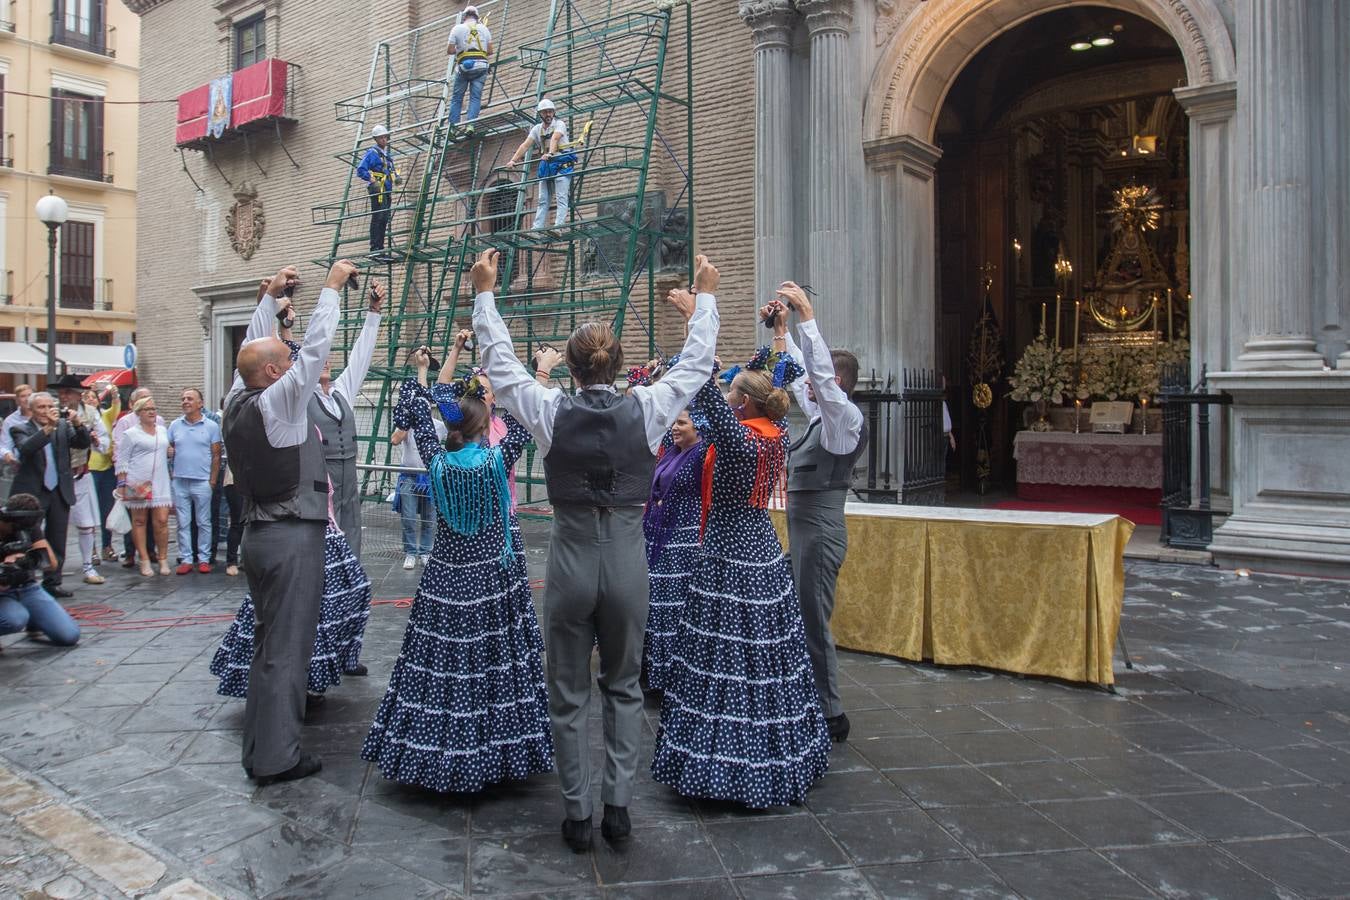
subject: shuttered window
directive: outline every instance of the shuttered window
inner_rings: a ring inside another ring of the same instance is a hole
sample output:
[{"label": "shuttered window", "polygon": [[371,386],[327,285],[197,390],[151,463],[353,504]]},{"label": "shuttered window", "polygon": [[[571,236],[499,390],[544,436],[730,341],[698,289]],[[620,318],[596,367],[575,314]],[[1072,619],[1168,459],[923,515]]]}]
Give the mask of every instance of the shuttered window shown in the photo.
[{"label": "shuttered window", "polygon": [[102,54],[107,52],[105,24],[106,19],[105,0],[54,0],[52,38],[53,42]]},{"label": "shuttered window", "polygon": [[60,307],[72,309],[94,309],[94,292],[95,224],[88,222],[69,221],[61,226],[60,247]]},{"label": "shuttered window", "polygon": [[104,99],[53,88],[51,110],[51,158],[48,173],[104,181],[104,155],[103,151]]}]

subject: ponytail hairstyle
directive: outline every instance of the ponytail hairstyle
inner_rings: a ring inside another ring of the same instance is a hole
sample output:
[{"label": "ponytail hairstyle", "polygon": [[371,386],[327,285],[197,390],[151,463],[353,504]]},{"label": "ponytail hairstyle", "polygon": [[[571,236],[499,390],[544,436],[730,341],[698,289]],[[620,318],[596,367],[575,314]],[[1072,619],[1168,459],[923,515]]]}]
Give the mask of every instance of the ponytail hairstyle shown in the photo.
[{"label": "ponytail hairstyle", "polygon": [[565,346],[565,361],[574,380],[583,387],[599,384],[612,384],[623,363],[623,350],[610,325],[598,322],[588,322],[577,327],[570,336]]},{"label": "ponytail hairstyle", "polygon": [[734,386],[758,405],[764,416],[772,421],[778,421],[785,417],[789,409],[790,401],[787,391],[780,387],[775,387],[768,371],[761,369],[752,370],[746,369],[736,374],[733,381]]},{"label": "ponytail hairstyle", "polygon": [[489,430],[491,412],[483,399],[471,395],[460,398],[457,402],[461,415],[460,421],[448,425],[448,432],[445,444],[446,449],[451,452],[458,451],[468,444],[480,438]]}]

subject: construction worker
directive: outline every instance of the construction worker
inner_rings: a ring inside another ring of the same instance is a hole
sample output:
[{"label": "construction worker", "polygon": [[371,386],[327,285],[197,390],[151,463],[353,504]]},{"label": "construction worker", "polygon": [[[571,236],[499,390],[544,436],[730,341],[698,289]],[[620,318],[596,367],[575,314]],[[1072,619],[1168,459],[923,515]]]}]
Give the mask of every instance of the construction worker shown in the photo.
[{"label": "construction worker", "polygon": [[398,180],[397,171],[388,147],[390,141],[388,129],[382,125],[376,125],[370,133],[375,145],[368,148],[357,169],[357,175],[366,182],[371,204],[370,243],[371,259],[383,262],[393,258],[383,252],[391,214],[392,191]]},{"label": "construction worker", "polygon": [[509,160],[508,166],[515,167],[532,148],[540,154],[537,175],[539,182],[537,206],[532,228],[537,231],[545,226],[549,203],[556,198],[555,229],[565,224],[569,208],[570,179],[577,159],[575,152],[559,149],[569,142],[566,123],[556,116],[556,108],[552,101],[545,98],[536,106],[539,119]]},{"label": "construction worker", "polygon": [[[451,125],[460,123],[464,93],[467,87],[469,94],[468,117],[470,123],[479,116],[483,86],[490,67],[489,61],[493,48],[491,33],[486,25],[481,23],[476,6],[470,5],[464,9],[459,23],[452,30],[449,37],[447,51],[454,59],[454,77],[450,111]],[[473,134],[473,124],[468,124],[466,134]]]}]

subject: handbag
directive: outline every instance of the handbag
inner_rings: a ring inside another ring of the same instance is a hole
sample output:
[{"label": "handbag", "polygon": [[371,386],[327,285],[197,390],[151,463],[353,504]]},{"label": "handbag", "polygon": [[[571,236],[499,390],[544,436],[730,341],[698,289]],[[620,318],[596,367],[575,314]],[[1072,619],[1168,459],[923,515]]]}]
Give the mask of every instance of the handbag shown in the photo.
[{"label": "handbag", "polygon": [[131,532],[132,526],[131,519],[123,502],[119,497],[114,504],[107,516],[104,524],[108,531],[121,535]]}]

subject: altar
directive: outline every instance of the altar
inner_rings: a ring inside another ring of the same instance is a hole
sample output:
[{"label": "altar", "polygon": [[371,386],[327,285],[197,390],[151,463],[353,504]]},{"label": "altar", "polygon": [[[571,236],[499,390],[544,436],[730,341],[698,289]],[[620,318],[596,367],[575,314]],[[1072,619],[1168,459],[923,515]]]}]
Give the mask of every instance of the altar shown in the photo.
[{"label": "altar", "polygon": [[1112,434],[1020,431],[1014,438],[1014,456],[1017,466],[1017,497],[1022,500],[1057,502],[1083,497],[1085,488],[1098,495],[1109,494],[1113,499],[1139,506],[1157,506],[1161,500],[1162,474],[1162,439],[1160,434]]}]

